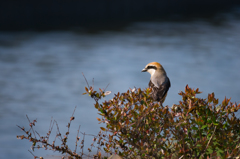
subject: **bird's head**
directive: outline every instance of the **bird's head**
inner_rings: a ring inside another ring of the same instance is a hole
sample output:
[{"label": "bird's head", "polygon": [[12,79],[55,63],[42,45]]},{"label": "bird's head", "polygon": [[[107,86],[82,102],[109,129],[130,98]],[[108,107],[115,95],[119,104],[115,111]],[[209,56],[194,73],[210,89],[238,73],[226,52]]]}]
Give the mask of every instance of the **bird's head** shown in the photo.
[{"label": "bird's head", "polygon": [[154,73],[157,72],[161,73],[162,74],[166,74],[165,70],[164,69],[160,63],[156,62],[152,62],[148,64],[147,64],[143,70],[141,71],[144,72],[149,72],[151,75],[152,77]]}]

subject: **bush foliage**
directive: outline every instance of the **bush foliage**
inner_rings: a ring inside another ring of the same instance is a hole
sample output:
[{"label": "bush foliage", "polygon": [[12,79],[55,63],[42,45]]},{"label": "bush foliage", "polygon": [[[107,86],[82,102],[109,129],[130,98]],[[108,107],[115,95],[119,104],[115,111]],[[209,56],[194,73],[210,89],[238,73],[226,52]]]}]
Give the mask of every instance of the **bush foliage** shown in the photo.
[{"label": "bush foliage", "polygon": [[218,99],[214,98],[214,93],[208,95],[208,99],[197,98],[196,94],[200,94],[199,89],[193,90],[186,85],[185,91],[178,94],[182,96],[182,100],[178,105],[174,105],[170,108],[167,106],[163,107],[160,103],[154,102],[150,96],[151,90],[147,88],[146,90],[137,89],[129,90],[124,94],[117,93],[112,100],[106,101],[101,104],[97,103],[99,99],[105,95],[102,90],[98,93],[91,88],[88,90],[86,87],[86,92],[96,101],[95,106],[102,118],[97,120],[106,123],[106,127],[101,130],[110,132],[104,150],[107,152],[114,151],[125,158],[134,158],[138,157],[143,158],[202,158],[212,157],[231,158],[236,157],[240,155],[240,120],[234,115],[240,108],[240,104],[232,104],[229,99],[225,98],[221,104],[218,104]]},{"label": "bush foliage", "polygon": [[[96,91],[90,86],[86,87],[86,93],[95,100],[94,108],[98,109],[101,118],[96,119],[101,123],[105,123],[106,127],[101,127],[99,134],[95,136],[93,141],[97,143],[97,153],[91,157],[96,158],[104,158],[102,154],[117,154],[125,158],[179,158],[232,158],[240,156],[240,119],[236,117],[236,113],[240,108],[240,104],[230,102],[230,99],[225,98],[221,103],[214,97],[214,93],[208,95],[206,99],[195,97],[200,93],[199,89],[190,89],[187,84],[184,92],[179,93],[182,97],[181,101],[171,107],[162,105],[162,103],[155,102],[151,97],[151,89],[130,89],[125,93],[119,93],[115,94],[113,99],[100,103],[100,99],[110,93],[100,89]],[[83,157],[83,152],[77,153],[77,148],[72,152],[66,143],[69,133],[69,129],[65,136],[60,138],[61,134],[58,136],[63,144],[58,146],[49,143],[49,136],[36,138],[29,134],[31,133],[20,127],[27,134],[17,137],[23,139],[27,139],[33,142],[33,147],[36,147],[36,142],[43,145],[38,147],[50,148],[67,154],[78,159]],[[92,152],[93,143],[88,151]],[[84,141],[79,146],[82,150]],[[77,135],[76,146],[79,139]],[[71,121],[75,118],[72,116]]]}]

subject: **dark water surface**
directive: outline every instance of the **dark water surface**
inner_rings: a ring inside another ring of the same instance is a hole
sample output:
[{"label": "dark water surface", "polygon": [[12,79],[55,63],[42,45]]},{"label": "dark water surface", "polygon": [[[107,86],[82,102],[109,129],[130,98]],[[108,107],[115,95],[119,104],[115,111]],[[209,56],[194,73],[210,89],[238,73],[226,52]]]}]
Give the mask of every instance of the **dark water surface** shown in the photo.
[{"label": "dark water surface", "polygon": [[[81,131],[86,133],[97,134],[100,126],[95,118],[99,116],[93,105],[94,101],[87,96],[82,95],[86,84],[82,75],[83,71],[90,84],[93,77],[95,89],[104,88],[110,83],[107,89],[113,92],[106,99],[112,98],[114,93],[126,91],[134,86],[143,88],[147,87],[150,75],[141,71],[148,62],[157,61],[163,65],[172,83],[165,104],[171,106],[178,103],[181,98],[178,94],[187,84],[191,87],[198,88],[204,92],[198,96],[206,98],[208,93],[215,92],[216,97],[221,101],[226,97],[232,97],[232,101],[240,102],[240,20],[226,14],[227,19],[218,25],[202,20],[187,22],[152,22],[136,23],[119,31],[106,31],[93,34],[67,31],[57,32],[0,32],[0,126],[0,139],[1,143],[0,153],[3,158],[17,158],[22,159],[34,157],[26,150],[30,149],[31,143],[26,140],[17,140],[15,136],[23,134],[16,125],[28,127],[28,121],[25,114],[32,120],[37,118],[37,125],[36,129],[41,135],[45,135],[48,130],[51,117],[57,121],[62,132],[66,132],[66,126],[76,105],[75,118],[71,126],[72,138],[69,139],[69,145],[73,149],[78,126],[81,125]],[[61,156],[57,153],[52,153],[51,151],[37,150],[34,154],[40,156],[54,155]],[[85,146],[89,146],[92,138],[90,137]]]}]

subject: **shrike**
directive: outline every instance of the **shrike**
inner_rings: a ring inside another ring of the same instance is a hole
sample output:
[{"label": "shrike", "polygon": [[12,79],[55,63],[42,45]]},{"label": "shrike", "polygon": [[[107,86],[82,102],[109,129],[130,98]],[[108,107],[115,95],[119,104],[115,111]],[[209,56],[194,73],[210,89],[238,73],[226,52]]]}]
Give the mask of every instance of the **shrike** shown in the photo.
[{"label": "shrike", "polygon": [[167,95],[167,93],[170,87],[171,86],[170,81],[164,69],[160,63],[156,62],[152,62],[148,64],[147,64],[143,70],[141,71],[144,72],[148,72],[152,75],[151,76],[149,84],[149,88],[152,88],[151,97],[152,95],[153,100],[163,103],[164,102]]}]

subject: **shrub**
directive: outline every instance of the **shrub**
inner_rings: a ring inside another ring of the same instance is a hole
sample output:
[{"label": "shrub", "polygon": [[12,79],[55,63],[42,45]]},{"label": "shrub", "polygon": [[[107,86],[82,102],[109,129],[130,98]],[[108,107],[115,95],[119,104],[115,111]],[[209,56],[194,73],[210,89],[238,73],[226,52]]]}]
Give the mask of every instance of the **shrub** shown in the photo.
[{"label": "shrub", "polygon": [[[91,157],[98,158],[102,158],[103,151],[107,154],[117,154],[125,158],[204,158],[232,158],[240,156],[240,120],[234,115],[240,108],[240,104],[232,103],[226,97],[221,104],[218,104],[218,99],[214,98],[214,93],[208,95],[208,99],[197,98],[196,95],[200,93],[199,89],[190,89],[187,84],[184,92],[180,92],[182,99],[179,103],[171,107],[167,106],[162,106],[162,104],[154,101],[151,97],[151,89],[131,89],[124,93],[119,93],[115,94],[113,99],[100,103],[100,99],[110,93],[100,89],[97,93],[93,88],[89,86],[85,88],[88,95],[96,101],[94,105],[102,117],[96,119],[101,123],[105,123],[106,127],[101,127],[99,134],[95,136],[93,141],[97,143],[97,153]],[[33,142],[33,147],[36,147],[36,143],[40,143],[44,146],[68,154],[73,157],[78,158],[83,158],[83,152],[79,153],[75,150],[71,151],[66,143],[69,129],[65,136],[60,138],[62,145],[57,147],[53,144],[50,144],[46,137],[31,137],[30,132],[20,127],[27,134],[17,137],[23,139],[27,139]]]},{"label": "shrub", "polygon": [[225,98],[223,102],[218,105],[218,99],[214,98],[214,93],[208,95],[208,99],[197,98],[196,94],[200,94],[199,89],[193,90],[186,85],[185,92],[178,93],[182,96],[182,100],[178,105],[174,105],[170,108],[167,106],[163,107],[160,103],[154,102],[150,96],[151,90],[147,88],[146,90],[137,89],[129,90],[124,94],[117,93],[113,99],[99,104],[98,100],[105,95],[102,90],[98,93],[91,88],[86,88],[86,93],[96,100],[95,107],[100,112],[99,114],[103,117],[98,121],[106,123],[106,127],[100,129],[109,132],[108,138],[108,142],[106,142],[104,150],[108,152],[114,151],[125,158],[134,158],[138,157],[143,158],[180,158],[184,157],[195,158],[219,157],[224,158],[232,158],[240,155],[240,120],[234,115],[240,108],[240,104],[232,104],[229,99]]}]

